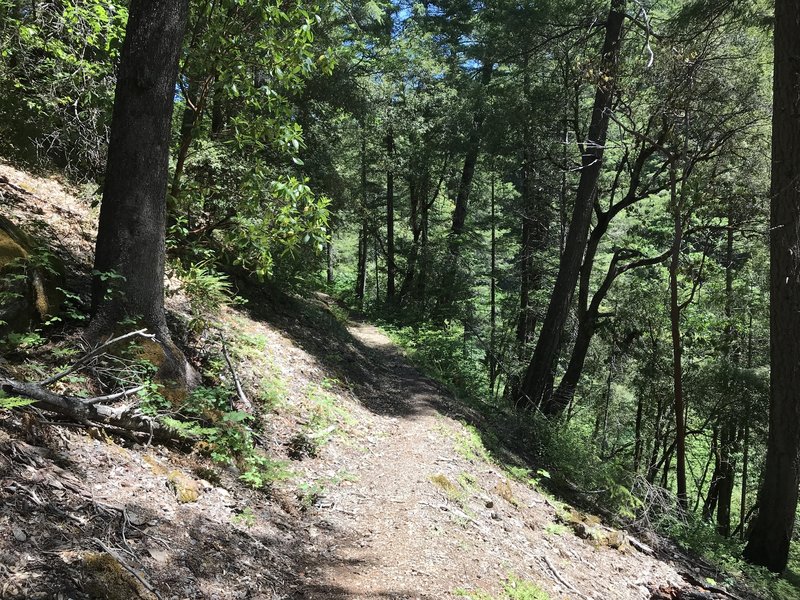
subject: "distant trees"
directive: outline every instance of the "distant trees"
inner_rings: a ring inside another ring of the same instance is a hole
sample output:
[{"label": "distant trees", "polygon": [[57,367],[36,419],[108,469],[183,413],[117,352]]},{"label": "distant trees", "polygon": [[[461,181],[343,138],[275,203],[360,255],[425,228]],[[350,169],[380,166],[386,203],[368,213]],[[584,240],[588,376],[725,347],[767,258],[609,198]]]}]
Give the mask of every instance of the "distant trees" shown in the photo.
[{"label": "distant trees", "polygon": [[770,355],[771,359],[769,437],[758,511],[744,554],[748,560],[777,572],[783,571],[787,564],[795,519],[800,481],[800,320],[800,188],[798,181],[800,177],[800,89],[797,84],[800,75],[800,5],[790,0],[777,0],[775,13],[772,154],[770,241]]},{"label": "distant trees", "polygon": [[[312,181],[325,181],[341,218],[335,238],[337,273],[333,287],[354,304],[417,332],[420,348],[428,343],[438,370],[475,393],[547,415],[554,429],[576,437],[635,480],[678,491],[683,508],[715,523],[723,536],[743,532],[753,503],[752,482],[758,475],[764,435],[761,414],[765,399],[764,244],[764,147],[767,110],[765,76],[756,66],[767,41],[761,8],[727,3],[571,3],[441,1],[423,4],[384,3],[381,18],[343,25],[348,40],[329,86],[306,90],[301,101],[314,143],[301,153]],[[330,117],[313,121],[313,111]]]}]

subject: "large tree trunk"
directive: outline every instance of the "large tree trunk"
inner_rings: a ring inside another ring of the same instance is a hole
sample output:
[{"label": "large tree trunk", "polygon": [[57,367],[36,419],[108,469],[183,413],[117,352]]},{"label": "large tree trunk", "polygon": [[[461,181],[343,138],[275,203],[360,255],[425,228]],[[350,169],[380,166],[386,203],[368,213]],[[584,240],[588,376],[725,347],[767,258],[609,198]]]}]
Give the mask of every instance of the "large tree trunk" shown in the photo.
[{"label": "large tree trunk", "polygon": [[596,187],[603,161],[609,116],[616,90],[616,81],[626,4],[626,0],[612,0],[602,50],[602,72],[604,76],[597,88],[588,136],[583,148],[581,174],[564,251],[561,257],[558,274],[534,352],[524,377],[521,392],[521,401],[529,408],[537,407],[548,391],[560,344],[563,327],[567,318],[572,297],[578,278],[581,263],[586,246],[596,192]]},{"label": "large tree trunk", "polygon": [[773,116],[770,241],[771,259],[770,278],[771,306],[770,311],[771,395],[768,445],[763,483],[759,495],[759,511],[752,529],[744,554],[749,561],[779,573],[786,567],[794,523],[800,482],[800,367],[800,255],[797,250],[800,245],[800,135],[800,87],[796,84],[800,79],[800,4],[793,0],[777,0],[774,37],[775,57]]},{"label": "large tree trunk", "polygon": [[121,55],[112,121],[108,158],[96,246],[92,292],[92,319],[87,332],[88,339],[96,339],[116,329],[121,321],[131,317],[155,333],[166,353],[161,372],[163,377],[185,382],[187,366],[183,355],[170,340],[164,314],[164,286],[166,199],[170,135],[179,55],[188,12],[188,0],[131,0],[126,35]]}]

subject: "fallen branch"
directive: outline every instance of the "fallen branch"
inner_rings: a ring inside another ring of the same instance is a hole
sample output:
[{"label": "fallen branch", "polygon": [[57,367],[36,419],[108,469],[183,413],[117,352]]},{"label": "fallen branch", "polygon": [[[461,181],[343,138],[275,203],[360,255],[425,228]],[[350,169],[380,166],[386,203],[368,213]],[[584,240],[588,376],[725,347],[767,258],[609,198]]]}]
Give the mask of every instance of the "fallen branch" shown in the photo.
[{"label": "fallen branch", "polygon": [[18,381],[10,378],[0,376],[0,390],[12,396],[20,396],[34,400],[34,407],[60,414],[85,424],[92,422],[103,425],[108,425],[131,431],[149,434],[160,439],[171,439],[176,437],[175,432],[155,419],[143,414],[135,407],[128,406],[114,407],[91,403],[98,398],[88,400],[54,393],[39,384]]},{"label": "fallen branch", "polygon": [[560,583],[565,587],[578,596],[586,600],[590,600],[592,599],[582,593],[576,588],[563,578],[560,574],[552,564],[545,554],[541,556],[554,577]]},{"label": "fallen branch", "polygon": [[220,338],[224,357],[233,379],[237,393],[241,406],[235,408],[250,413],[252,412],[252,405],[244,391],[228,353],[225,339],[223,334],[220,332]]}]

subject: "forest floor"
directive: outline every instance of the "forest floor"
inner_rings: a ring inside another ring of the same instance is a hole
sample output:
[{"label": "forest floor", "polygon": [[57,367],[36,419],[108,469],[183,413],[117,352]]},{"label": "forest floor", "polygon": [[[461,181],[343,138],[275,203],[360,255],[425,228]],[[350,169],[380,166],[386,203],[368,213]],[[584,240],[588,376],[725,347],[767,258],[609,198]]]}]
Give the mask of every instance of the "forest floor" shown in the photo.
[{"label": "forest floor", "polygon": [[[272,402],[256,408],[264,446],[270,456],[286,461],[288,475],[264,491],[245,488],[233,468],[221,468],[202,455],[182,448],[129,441],[28,410],[0,411],[0,599],[266,599],[283,600],[496,598],[582,600],[714,598],[756,598],[744,590],[707,583],[726,579],[662,540],[649,539],[654,551],[639,540],[553,498],[534,480],[509,467],[525,463],[512,449],[487,451],[480,439],[494,425],[418,371],[377,327],[348,319],[328,297],[318,294],[306,299],[253,297],[245,306],[225,309],[217,325],[227,336],[244,386],[256,398],[270,395]],[[36,222],[64,252],[74,252],[76,265],[86,265],[91,226],[97,211],[55,180],[37,179],[0,163],[0,174],[29,194],[0,185],[0,211],[23,227]],[[14,374],[31,373],[31,364],[46,364],[54,341],[26,350],[16,349],[0,357],[0,367]],[[194,501],[180,502],[180,485],[197,492]],[[173,298],[171,310],[185,309]],[[67,334],[58,344],[76,341]],[[549,596],[534,594],[534,584]]]}]

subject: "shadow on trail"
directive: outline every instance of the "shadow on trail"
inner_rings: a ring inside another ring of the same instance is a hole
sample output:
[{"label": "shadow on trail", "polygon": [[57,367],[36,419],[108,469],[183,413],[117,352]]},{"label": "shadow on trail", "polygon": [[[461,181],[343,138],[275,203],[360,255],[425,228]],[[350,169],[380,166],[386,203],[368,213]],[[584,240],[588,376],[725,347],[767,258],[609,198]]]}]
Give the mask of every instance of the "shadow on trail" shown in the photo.
[{"label": "shadow on trail", "polygon": [[[346,385],[363,406],[378,415],[407,418],[438,412],[449,415],[455,407],[442,396],[447,392],[414,368],[393,344],[367,344],[352,333],[330,310],[331,303],[322,294],[306,301],[261,291],[250,297],[245,309],[254,319],[272,323],[300,347],[314,357],[326,371]],[[351,325],[356,330],[370,326],[357,322]]]},{"label": "shadow on trail", "polygon": [[[373,335],[374,328],[358,316],[350,315],[325,294],[316,294],[310,299],[295,298],[264,287],[245,286],[238,292],[249,300],[245,308],[252,318],[273,324],[304,350],[316,358],[324,369],[347,385],[359,402],[375,414],[399,418],[413,418],[437,413],[463,422],[475,428],[486,448],[502,463],[531,468],[539,462],[533,427],[511,411],[487,404],[477,408],[456,397],[443,385],[431,379],[418,370],[395,344],[389,343],[383,335]],[[346,324],[336,316],[349,319]]]}]

